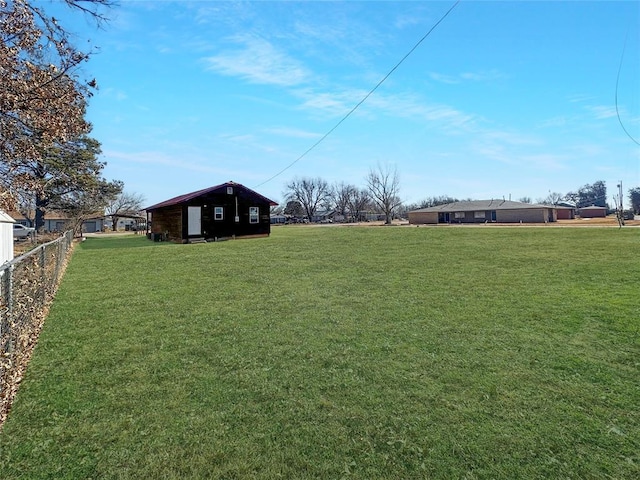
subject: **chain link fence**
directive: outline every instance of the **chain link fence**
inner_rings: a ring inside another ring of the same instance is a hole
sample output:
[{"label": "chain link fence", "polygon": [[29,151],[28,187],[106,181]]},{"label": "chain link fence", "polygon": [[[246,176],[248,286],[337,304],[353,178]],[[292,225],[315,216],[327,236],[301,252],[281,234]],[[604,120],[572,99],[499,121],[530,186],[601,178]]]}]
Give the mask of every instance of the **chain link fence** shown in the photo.
[{"label": "chain link fence", "polygon": [[73,243],[73,233],[71,229],[58,239],[42,245],[17,258],[0,266],[0,425],[2,425],[38,337],[48,307],[55,293],[63,272],[68,253]]}]

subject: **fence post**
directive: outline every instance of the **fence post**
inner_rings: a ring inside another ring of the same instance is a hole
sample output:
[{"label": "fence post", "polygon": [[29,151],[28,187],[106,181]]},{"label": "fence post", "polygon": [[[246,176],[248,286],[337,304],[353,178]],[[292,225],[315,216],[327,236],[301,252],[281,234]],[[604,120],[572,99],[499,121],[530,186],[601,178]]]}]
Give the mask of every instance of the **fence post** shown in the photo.
[{"label": "fence post", "polygon": [[[0,318],[0,338],[9,334],[11,330],[11,324],[13,317],[13,272],[14,266],[11,265],[4,269],[1,279],[2,283],[2,288],[1,290],[4,294],[6,305],[5,311],[0,313],[3,314]],[[0,349],[0,352],[5,350]]]},{"label": "fence post", "polygon": [[40,284],[41,296],[41,305],[44,305],[47,299],[46,290],[46,271],[45,269],[46,257],[44,245],[40,247],[39,258],[40,274],[41,280]]},{"label": "fence post", "polygon": [[[12,362],[13,353],[15,346],[14,344],[15,336],[12,329],[14,310],[13,305],[14,301],[13,288],[13,265],[9,265],[4,271],[1,279],[6,303],[6,310],[3,316],[4,318],[0,317],[0,353],[4,353],[9,361]],[[5,374],[4,361],[0,363],[0,380],[4,380]],[[0,381],[0,392],[3,392],[5,386],[3,381]]]}]

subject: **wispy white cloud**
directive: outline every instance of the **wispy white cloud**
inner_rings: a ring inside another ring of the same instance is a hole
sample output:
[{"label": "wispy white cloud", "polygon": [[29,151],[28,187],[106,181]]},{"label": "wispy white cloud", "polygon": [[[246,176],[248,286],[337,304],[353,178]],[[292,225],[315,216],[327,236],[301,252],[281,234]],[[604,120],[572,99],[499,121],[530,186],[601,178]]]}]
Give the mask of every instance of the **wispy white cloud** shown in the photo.
[{"label": "wispy white cloud", "polygon": [[485,159],[520,168],[530,168],[532,167],[546,171],[556,171],[568,169],[571,156],[565,154],[545,153],[529,153],[528,149],[524,151],[507,144],[501,143],[484,143],[481,136],[480,143],[473,149],[477,155]]},{"label": "wispy white cloud", "polygon": [[250,134],[222,134],[218,136],[227,141],[236,143],[240,143],[244,144],[255,141],[255,137]]},{"label": "wispy white cloud", "polygon": [[486,70],[475,72],[464,72],[452,75],[435,72],[430,72],[429,77],[434,81],[447,84],[459,84],[465,82],[491,82],[506,79],[507,75],[497,70],[494,69],[490,70]]},{"label": "wispy white cloud", "polygon": [[[451,131],[463,129],[467,130],[472,128],[479,119],[476,115],[464,112],[448,105],[432,103],[419,96],[411,94],[399,94],[385,95],[376,91],[356,110],[355,115],[365,116],[371,118],[381,115],[385,115],[435,123],[440,128]],[[368,93],[363,90],[346,90],[334,93],[316,93],[310,88],[296,92],[304,100],[300,108],[337,117],[345,115]]]},{"label": "wispy white cloud", "polygon": [[127,100],[128,96],[125,92],[118,89],[112,88],[110,87],[99,91],[99,94],[104,96],[110,99],[115,99],[117,102]]},{"label": "wispy white cloud", "polygon": [[557,116],[552,118],[541,121],[536,127],[541,129],[548,128],[558,128],[567,126],[569,122],[569,118],[565,116]]},{"label": "wispy white cloud", "polygon": [[591,113],[596,119],[603,119],[612,118],[617,116],[617,114],[615,106],[609,106],[595,105],[593,106],[586,106],[585,109]]},{"label": "wispy white cloud", "polygon": [[132,163],[159,166],[163,166],[181,170],[186,170],[203,173],[224,174],[228,173],[228,170],[215,167],[204,163],[205,159],[197,158],[185,159],[184,155],[178,157],[167,154],[163,152],[155,151],[123,152],[121,151],[109,150],[104,152],[104,156],[110,164],[123,161],[127,163]]},{"label": "wispy white cloud", "polygon": [[434,72],[430,72],[429,77],[433,80],[441,83],[452,84],[457,84],[461,83],[461,81],[460,77],[456,76],[447,75]]},{"label": "wispy white cloud", "polygon": [[479,82],[488,82],[505,79],[507,75],[497,70],[494,69],[490,70],[475,72],[464,72],[459,75],[463,80],[467,80]]},{"label": "wispy white cloud", "polygon": [[353,91],[344,91],[340,93],[326,93],[328,92],[319,93],[312,89],[302,89],[296,91],[295,95],[302,99],[301,109],[311,111],[311,113],[320,113],[327,114],[331,116],[336,116],[345,115],[356,103],[355,98],[363,98],[365,92],[358,92],[356,97]]},{"label": "wispy white cloud", "polygon": [[251,36],[238,36],[233,39],[234,43],[239,44],[239,48],[228,50],[220,54],[204,58],[207,70],[214,71],[224,75],[242,78],[252,83],[269,84],[284,86],[294,86],[306,82],[310,74],[302,64],[281,50],[265,39]]},{"label": "wispy white cloud", "polygon": [[288,137],[295,138],[305,138],[310,139],[322,137],[320,136],[322,135],[317,133],[288,127],[274,127],[263,130],[269,134]]},{"label": "wispy white cloud", "polygon": [[581,94],[576,94],[568,96],[568,101],[572,103],[582,103],[592,101],[595,97],[591,95]]}]

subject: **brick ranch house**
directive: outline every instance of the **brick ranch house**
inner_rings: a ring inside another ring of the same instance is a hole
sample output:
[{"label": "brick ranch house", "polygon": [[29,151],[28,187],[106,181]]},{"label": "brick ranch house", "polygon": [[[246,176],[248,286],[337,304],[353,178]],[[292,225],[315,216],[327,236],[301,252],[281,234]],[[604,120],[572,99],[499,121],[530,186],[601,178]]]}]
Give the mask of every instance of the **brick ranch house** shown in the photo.
[{"label": "brick ranch house", "polygon": [[154,240],[164,240],[180,243],[189,243],[203,241],[214,241],[231,238],[268,236],[270,232],[270,207],[278,204],[239,183],[228,182],[222,184],[176,197],[146,208],[147,220],[147,235]]},{"label": "brick ranch house", "polygon": [[408,212],[409,224],[470,223],[485,223],[489,222],[504,223],[544,223],[557,221],[557,209],[553,206],[532,204],[503,200],[479,200],[475,201],[463,201],[415,210]]}]

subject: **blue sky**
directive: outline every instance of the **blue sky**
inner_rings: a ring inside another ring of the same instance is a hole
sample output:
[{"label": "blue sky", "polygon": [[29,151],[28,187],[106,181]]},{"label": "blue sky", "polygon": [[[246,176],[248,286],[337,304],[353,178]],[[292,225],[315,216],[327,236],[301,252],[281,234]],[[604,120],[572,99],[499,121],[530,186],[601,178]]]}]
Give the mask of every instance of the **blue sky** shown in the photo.
[{"label": "blue sky", "polygon": [[461,198],[542,198],[550,191],[564,193],[600,179],[606,181],[610,197],[621,180],[625,190],[640,185],[640,147],[624,133],[616,114],[616,83],[620,66],[617,106],[625,128],[640,142],[640,2],[521,2],[463,1],[351,116],[307,155],[274,179],[264,182],[298,158],[344,117],[400,60],[455,2],[297,2],[125,1],[107,13],[112,20],[99,30],[80,14],[59,14],[67,26],[77,34],[78,44],[99,46],[100,52],[85,65],[85,76],[97,78],[99,90],[91,100],[87,116],[94,126],[93,134],[102,144],[106,178],[123,180],[127,191],[144,194],[147,205],[233,179],[281,203],[286,183],[296,177],[320,176],[331,183],[342,181],[361,186],[369,169],[384,164],[398,169],[402,197],[407,203],[443,194]]}]

